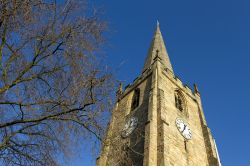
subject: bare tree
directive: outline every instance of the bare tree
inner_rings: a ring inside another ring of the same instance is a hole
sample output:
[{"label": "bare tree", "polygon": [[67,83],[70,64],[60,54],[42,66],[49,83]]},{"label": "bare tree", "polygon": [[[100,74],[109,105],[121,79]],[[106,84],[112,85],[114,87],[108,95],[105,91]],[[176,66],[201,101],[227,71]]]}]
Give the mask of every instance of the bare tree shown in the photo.
[{"label": "bare tree", "polygon": [[65,152],[65,146],[74,138],[80,136],[88,136],[91,134],[100,139],[103,133],[103,115],[110,103],[110,94],[113,85],[111,80],[111,75],[101,63],[101,58],[94,55],[103,42],[103,33],[106,29],[105,23],[100,20],[98,14],[94,11],[87,10],[87,5],[85,1],[69,0],[65,1],[47,0],[0,0],[0,115],[0,163],[7,165],[57,165],[55,152]]}]

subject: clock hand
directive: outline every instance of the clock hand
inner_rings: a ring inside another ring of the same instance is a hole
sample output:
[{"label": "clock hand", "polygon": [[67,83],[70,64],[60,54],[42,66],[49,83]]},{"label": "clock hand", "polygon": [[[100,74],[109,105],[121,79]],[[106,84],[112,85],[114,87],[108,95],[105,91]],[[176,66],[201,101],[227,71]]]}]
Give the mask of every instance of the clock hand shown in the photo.
[{"label": "clock hand", "polygon": [[187,125],[184,125],[184,130],[183,128],[182,134],[185,130]]}]

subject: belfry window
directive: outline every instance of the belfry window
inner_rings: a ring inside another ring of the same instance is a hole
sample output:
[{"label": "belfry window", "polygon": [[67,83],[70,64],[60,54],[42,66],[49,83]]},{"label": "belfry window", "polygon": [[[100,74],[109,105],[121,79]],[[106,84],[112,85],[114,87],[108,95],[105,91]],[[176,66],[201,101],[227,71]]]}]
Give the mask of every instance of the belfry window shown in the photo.
[{"label": "belfry window", "polygon": [[131,108],[131,111],[138,107],[139,105],[140,93],[140,89],[136,88],[138,89],[135,89],[133,96]]},{"label": "belfry window", "polygon": [[184,109],[184,100],[180,93],[181,92],[176,91],[175,94],[175,104],[176,108],[182,112]]}]

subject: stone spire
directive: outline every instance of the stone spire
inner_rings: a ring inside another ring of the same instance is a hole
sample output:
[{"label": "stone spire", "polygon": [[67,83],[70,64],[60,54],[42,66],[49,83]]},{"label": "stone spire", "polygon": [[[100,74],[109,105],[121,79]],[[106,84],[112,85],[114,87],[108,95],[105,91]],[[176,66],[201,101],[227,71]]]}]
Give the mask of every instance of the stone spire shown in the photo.
[{"label": "stone spire", "polygon": [[167,52],[166,47],[164,43],[164,42],[160,29],[159,23],[157,20],[157,25],[156,30],[154,34],[154,36],[152,40],[151,45],[149,49],[147,57],[145,61],[143,71],[144,71],[151,66],[151,65],[154,61],[154,60],[158,55],[158,57],[164,68],[166,68],[172,71],[173,72],[172,66]]}]

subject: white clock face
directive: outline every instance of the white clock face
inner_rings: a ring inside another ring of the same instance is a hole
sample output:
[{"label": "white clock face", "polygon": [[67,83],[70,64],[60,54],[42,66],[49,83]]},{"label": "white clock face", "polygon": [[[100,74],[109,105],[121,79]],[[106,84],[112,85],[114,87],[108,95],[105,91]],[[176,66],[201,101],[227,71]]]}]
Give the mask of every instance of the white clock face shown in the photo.
[{"label": "white clock face", "polygon": [[178,129],[183,136],[183,137],[187,139],[191,139],[192,137],[191,129],[189,127],[182,119],[177,118],[176,121],[176,125]]},{"label": "white clock face", "polygon": [[127,120],[129,121],[126,122],[124,127],[122,131],[122,137],[125,138],[129,136],[135,129],[138,123],[138,118],[134,117],[131,118]]}]

